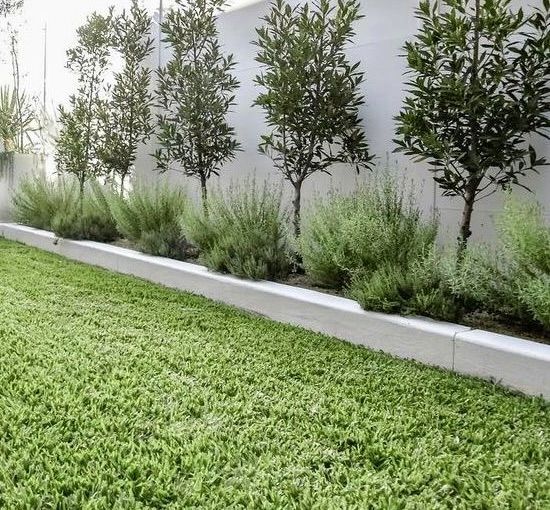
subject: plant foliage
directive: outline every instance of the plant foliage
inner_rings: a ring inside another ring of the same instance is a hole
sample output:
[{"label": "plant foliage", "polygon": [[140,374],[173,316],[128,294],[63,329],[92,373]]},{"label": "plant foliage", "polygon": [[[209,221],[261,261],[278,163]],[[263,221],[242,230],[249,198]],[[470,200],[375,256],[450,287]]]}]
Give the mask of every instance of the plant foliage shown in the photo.
[{"label": "plant foliage", "polygon": [[78,240],[91,240],[99,242],[112,242],[120,236],[109,206],[112,194],[111,188],[101,186],[96,180],[89,180],[86,185],[83,196],[80,195],[78,186],[73,186],[72,200],[67,207],[59,210],[52,218],[51,227],[54,233],[60,237]]},{"label": "plant foliage", "polygon": [[550,407],[543,399],[522,397],[491,383],[399,359],[292,326],[276,323],[197,296],[66,260],[49,253],[0,239],[0,388],[0,507],[11,510],[38,508],[111,510],[124,508],[267,509],[549,509]]},{"label": "plant foliage", "polygon": [[219,43],[216,23],[217,15],[225,2],[221,0],[176,0],[174,8],[169,11],[162,26],[163,33],[171,51],[171,60],[158,71],[158,99],[161,112],[158,116],[159,129],[158,140],[160,147],[155,154],[158,167],[161,171],[180,170],[186,175],[200,179],[203,202],[206,206],[207,182],[212,175],[218,175],[223,164],[232,159],[239,146],[235,138],[234,128],[228,123],[227,115],[234,102],[238,82],[232,73],[235,64],[232,55],[224,55]]},{"label": "plant foliage", "polygon": [[511,0],[445,0],[441,2],[422,0],[416,14],[421,26],[416,39],[407,43],[405,47],[409,69],[409,93],[397,118],[398,149],[421,160],[427,160],[444,195],[461,197],[464,203],[459,240],[462,249],[471,233],[470,224],[475,203],[499,189],[515,185],[523,186],[523,177],[547,162],[527,142],[532,133],[548,138],[550,133],[550,0],[542,0],[541,6],[528,15],[522,9],[511,10]]},{"label": "plant foliage", "polygon": [[12,96],[13,102],[9,101],[11,110],[10,119],[11,130],[9,143],[7,149],[4,145],[4,151],[10,151],[25,152],[29,149],[28,142],[29,127],[28,124],[29,106],[23,90],[21,86],[21,73],[19,57],[19,37],[21,18],[20,16],[24,5],[24,0],[0,0],[0,20],[3,24],[0,28],[0,34],[4,40],[0,41],[0,53],[4,45],[7,49],[12,78],[12,87],[13,91]]},{"label": "plant foliage", "polygon": [[134,186],[127,196],[114,199],[111,204],[112,212],[118,228],[122,235],[136,245],[141,251],[155,255],[181,259],[187,256],[188,245],[182,235],[179,223],[180,216],[189,208],[187,196],[183,190],[171,187],[167,184],[158,184],[154,186],[148,186],[144,184],[139,184]]},{"label": "plant foliage", "polygon": [[303,182],[315,172],[329,173],[331,165],[338,162],[351,163],[357,170],[369,166],[371,159],[359,116],[359,108],[364,102],[359,90],[364,78],[358,63],[350,64],[345,52],[346,45],[352,42],[354,35],[353,25],[360,17],[358,0],[343,0],[334,5],[328,0],[304,3],[294,7],[282,0],[276,0],[263,20],[265,25],[257,30],[258,39],[255,43],[259,49],[256,59],[263,67],[255,82],[265,90],[256,99],[255,104],[263,108],[270,131],[261,138],[260,151],[272,158],[276,167],[294,187],[294,231],[297,236],[300,230],[301,191]]},{"label": "plant foliage", "polygon": [[406,266],[395,264],[382,264],[372,273],[357,273],[353,276],[349,291],[350,296],[357,300],[364,309],[390,313],[422,315],[445,320],[456,321],[463,313],[462,309],[450,291],[443,276],[441,255],[436,248],[432,248]]},{"label": "plant foliage", "polygon": [[94,12],[77,31],[78,44],[67,52],[68,59],[67,67],[76,74],[78,82],[78,91],[70,96],[70,108],[59,107],[59,120],[61,127],[57,142],[57,148],[55,157],[57,166],[60,171],[74,175],[79,183],[80,194],[83,195],[85,182],[90,178],[98,176],[104,171],[100,162],[99,153],[101,142],[100,110],[105,107],[102,89],[105,72],[109,61],[112,21],[110,16],[102,16]]},{"label": "plant foliage", "polygon": [[48,179],[44,174],[38,174],[26,178],[21,181],[18,188],[14,190],[12,198],[14,209],[14,218],[17,222],[40,229],[51,230],[53,217],[60,211],[67,210],[71,208],[77,194],[73,180],[60,177],[56,179]]},{"label": "plant foliage", "polygon": [[512,197],[507,197],[504,209],[497,222],[498,238],[496,247],[492,249],[486,247],[473,245],[464,250],[459,261],[456,257],[449,257],[443,264],[443,276],[450,291],[465,313],[487,313],[505,322],[515,323],[526,329],[543,328],[548,334],[550,330],[550,321],[548,304],[550,300],[550,228],[544,219],[541,207],[535,203],[521,202]]},{"label": "plant foliage", "polygon": [[89,180],[81,196],[78,180],[73,176],[61,176],[51,179],[41,173],[23,180],[13,194],[14,214],[16,221],[32,227],[53,231],[57,235],[64,238],[93,240],[103,242],[109,242],[115,240],[119,235],[109,207],[111,191],[101,186],[95,180]]},{"label": "plant foliage", "polygon": [[499,221],[499,229],[501,242],[505,253],[508,259],[509,272],[515,275],[514,281],[518,299],[529,311],[532,317],[539,322],[550,332],[550,227],[544,218],[541,207],[537,204],[531,203],[522,203],[509,197]]},{"label": "plant foliage", "polygon": [[411,261],[420,256],[430,248],[434,241],[437,229],[435,224],[423,221],[420,210],[415,201],[414,192],[406,194],[395,176],[388,172],[377,173],[377,175],[350,196],[336,195],[325,201],[318,202],[306,219],[300,240],[300,251],[306,273],[319,285],[336,288],[343,288],[348,284],[355,273],[372,274],[381,264],[407,268]]},{"label": "plant foliage", "polygon": [[17,152],[22,153],[26,152],[29,147],[33,145],[33,139],[32,135],[38,130],[37,121],[37,116],[34,105],[29,97],[24,91],[20,91],[18,95],[14,89],[8,86],[0,87],[0,141],[4,152]]},{"label": "plant foliage", "polygon": [[0,0],[0,16],[7,16],[22,9],[25,0]]},{"label": "plant foliage", "polygon": [[139,144],[147,142],[153,132],[152,115],[153,97],[150,91],[151,81],[151,70],[145,66],[153,50],[153,41],[151,34],[152,21],[146,10],[140,7],[137,0],[133,0],[129,12],[125,10],[119,15],[113,17],[113,31],[111,43],[116,52],[122,59],[122,70],[114,75],[114,86],[109,90],[107,102],[101,112],[103,127],[101,131],[103,138],[100,149],[99,157],[106,171],[118,177],[121,191],[124,192],[124,183],[132,171]]},{"label": "plant foliage", "polygon": [[286,225],[286,215],[281,206],[281,192],[266,185],[259,191],[254,182],[246,182],[244,186],[231,188],[227,193],[216,192],[210,199],[208,211],[190,210],[182,219],[182,228],[186,235],[200,250],[200,260],[212,269],[254,279],[276,279],[287,275],[290,269],[290,253]]}]

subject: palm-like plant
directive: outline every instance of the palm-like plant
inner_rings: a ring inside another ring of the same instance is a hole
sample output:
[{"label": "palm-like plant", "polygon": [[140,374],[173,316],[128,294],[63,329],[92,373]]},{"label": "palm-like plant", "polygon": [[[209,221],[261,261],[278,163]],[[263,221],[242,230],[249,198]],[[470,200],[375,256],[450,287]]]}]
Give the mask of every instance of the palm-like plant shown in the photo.
[{"label": "palm-like plant", "polygon": [[37,131],[36,118],[36,113],[31,100],[24,91],[17,94],[10,86],[0,87],[0,142],[3,148],[2,152],[26,152],[32,144],[32,134]]}]

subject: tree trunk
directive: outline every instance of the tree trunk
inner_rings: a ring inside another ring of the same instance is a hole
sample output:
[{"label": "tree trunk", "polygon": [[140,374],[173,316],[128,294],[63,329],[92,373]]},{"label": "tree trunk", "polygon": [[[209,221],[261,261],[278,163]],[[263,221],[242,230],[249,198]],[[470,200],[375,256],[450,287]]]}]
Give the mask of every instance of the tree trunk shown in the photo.
[{"label": "tree trunk", "polygon": [[207,215],[208,217],[208,204],[207,200],[208,196],[207,185],[207,179],[205,175],[201,173],[200,178],[201,188],[201,192],[203,211],[206,217]]},{"label": "tree trunk", "polygon": [[126,176],[128,174],[124,174],[121,176],[120,191],[120,197],[123,198],[124,196],[124,194],[125,188],[124,188]]},{"label": "tree trunk", "polygon": [[294,197],[292,202],[293,208],[293,222],[294,234],[297,240],[299,238],[301,230],[301,193],[302,181],[297,182],[293,183],[294,187]]},{"label": "tree trunk", "polygon": [[79,176],[79,204],[81,217],[82,217],[84,208],[84,197],[85,179],[85,175],[81,175],[83,176]]},{"label": "tree trunk", "polygon": [[[467,170],[470,177],[465,187],[463,211],[460,226],[460,233],[458,239],[458,262],[462,260],[465,251],[467,247],[468,240],[471,235],[471,220],[475,202],[477,191],[481,181],[479,176],[480,172],[478,165],[478,138],[479,126],[478,117],[473,117],[470,122],[471,139],[470,148],[470,165],[476,165]],[[479,67],[480,33],[481,0],[475,0],[475,16],[474,31],[473,52],[471,73],[470,86],[477,93],[479,77],[478,75]]]},{"label": "tree trunk", "polygon": [[477,183],[474,184],[470,184],[464,196],[464,203],[460,227],[460,231],[458,239],[458,255],[460,260],[467,246],[468,240],[472,233],[471,230],[471,224],[472,214],[474,209],[475,199],[477,188]]}]

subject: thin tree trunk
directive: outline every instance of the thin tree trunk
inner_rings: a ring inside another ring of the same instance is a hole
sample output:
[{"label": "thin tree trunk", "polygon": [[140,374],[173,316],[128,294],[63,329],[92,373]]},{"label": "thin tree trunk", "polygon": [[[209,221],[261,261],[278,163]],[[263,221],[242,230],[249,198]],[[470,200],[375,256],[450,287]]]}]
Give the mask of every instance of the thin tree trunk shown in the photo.
[{"label": "thin tree trunk", "polygon": [[92,124],[93,113],[92,111],[95,91],[95,87],[94,83],[96,80],[96,68],[94,62],[92,71],[91,78],[89,82],[89,88],[87,100],[86,121],[86,131],[85,152],[86,172],[89,172],[90,164],[91,142],[92,134],[91,132],[92,128],[91,124]]},{"label": "thin tree trunk", "polygon": [[121,176],[120,191],[120,197],[123,198],[124,196],[124,186],[125,182],[126,174],[124,174]]},{"label": "thin tree trunk", "polygon": [[81,218],[83,214],[84,202],[84,196],[85,180],[85,176],[83,173],[79,178],[79,203]]},{"label": "thin tree trunk", "polygon": [[[478,188],[481,181],[479,164],[478,159],[478,142],[479,123],[477,118],[473,117],[470,122],[471,140],[470,146],[469,165],[472,165],[468,171],[470,177],[466,185],[464,196],[464,204],[460,226],[460,231],[458,239],[458,262],[462,260],[465,251],[467,247],[468,240],[471,235],[471,220]],[[471,72],[470,87],[477,92],[478,84],[480,37],[480,27],[481,5],[480,0],[475,0],[475,17],[473,47],[472,65]]]},{"label": "thin tree trunk", "polygon": [[300,235],[301,231],[301,193],[302,181],[298,181],[293,183],[294,187],[294,197],[292,202],[293,208],[293,222],[294,234],[297,239]]},{"label": "thin tree trunk", "polygon": [[201,191],[201,192],[203,211],[206,217],[208,214],[208,201],[207,180],[206,175],[202,174],[200,175]]},{"label": "thin tree trunk", "polygon": [[471,228],[471,221],[474,208],[477,188],[479,184],[476,180],[475,182],[469,184],[464,197],[464,203],[460,226],[460,233],[458,239],[458,258],[460,261],[467,247],[468,240],[472,233]]}]

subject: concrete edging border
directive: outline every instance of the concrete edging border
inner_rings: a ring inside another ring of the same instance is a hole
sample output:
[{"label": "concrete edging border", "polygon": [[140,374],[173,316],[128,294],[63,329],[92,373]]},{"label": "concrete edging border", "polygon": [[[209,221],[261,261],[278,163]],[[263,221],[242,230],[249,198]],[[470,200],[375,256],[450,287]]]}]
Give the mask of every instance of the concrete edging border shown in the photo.
[{"label": "concrete edging border", "polygon": [[468,327],[419,317],[405,317],[365,311],[353,300],[278,283],[263,281],[256,282],[212,272],[203,266],[144,254],[136,251],[96,242],[57,239],[53,233],[11,223],[0,223],[0,236],[64,256],[71,259],[141,278],[173,288],[197,294],[262,315],[273,320],[299,326],[402,358],[411,359],[464,374],[484,378],[525,393],[550,399],[550,346],[514,337],[472,329]]}]

